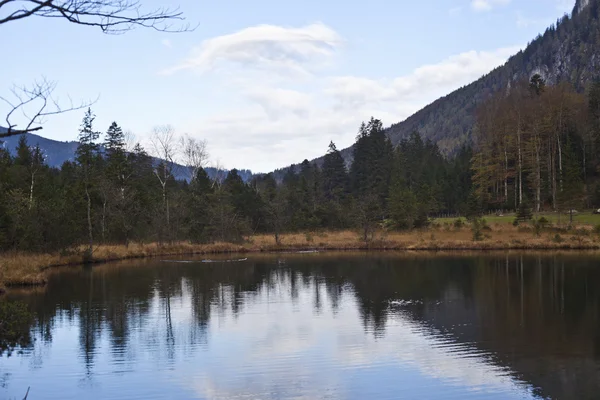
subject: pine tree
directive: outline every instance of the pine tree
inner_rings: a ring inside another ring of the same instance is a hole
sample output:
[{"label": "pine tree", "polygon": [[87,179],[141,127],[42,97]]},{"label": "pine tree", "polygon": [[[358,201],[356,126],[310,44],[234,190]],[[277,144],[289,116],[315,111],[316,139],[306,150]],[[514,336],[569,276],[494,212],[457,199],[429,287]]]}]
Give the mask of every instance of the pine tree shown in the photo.
[{"label": "pine tree", "polygon": [[385,210],[385,204],[387,200],[393,162],[393,148],[383,129],[381,121],[373,118],[366,124],[361,124],[360,130],[355,145],[353,155],[353,161],[350,171],[350,175],[352,191],[355,196],[362,197],[369,195],[373,195],[378,199],[379,207],[382,211]]},{"label": "pine tree", "polygon": [[31,150],[28,144],[27,140],[27,136],[24,134],[19,137],[18,144],[16,148],[16,156],[14,160],[14,165],[29,166],[32,161],[32,157]]},{"label": "pine tree", "polygon": [[193,243],[206,243],[211,239],[214,233],[214,228],[211,223],[211,219],[210,212],[214,198],[214,189],[211,181],[204,169],[201,168],[197,170],[195,178],[191,182],[189,187],[190,195],[188,199],[187,207],[189,218],[188,224],[189,228],[189,236]]},{"label": "pine tree", "polygon": [[106,169],[110,180],[118,185],[122,190],[129,171],[127,167],[127,157],[125,149],[125,136],[122,130],[115,121],[113,122],[107,130],[104,145],[107,164]]},{"label": "pine tree", "polygon": [[564,181],[562,190],[559,195],[559,206],[561,210],[566,211],[569,215],[571,225],[573,221],[573,210],[579,207],[583,204],[583,199],[585,194],[581,171],[581,167],[575,154],[574,148],[571,138],[569,137],[563,151],[563,163],[564,161],[563,175]]},{"label": "pine tree", "polygon": [[340,201],[344,196],[348,188],[348,177],[344,160],[340,152],[332,141],[329,145],[328,151],[324,158],[322,170],[323,176],[323,185],[325,197],[329,200]]},{"label": "pine tree", "polygon": [[93,130],[93,123],[95,116],[89,107],[82,121],[79,132],[79,143],[76,152],[76,159],[81,169],[83,184],[87,201],[87,218],[89,242],[87,257],[91,257],[93,250],[93,235],[92,212],[92,192],[94,184],[95,167],[97,163],[99,145],[95,142],[99,139],[99,133]]}]

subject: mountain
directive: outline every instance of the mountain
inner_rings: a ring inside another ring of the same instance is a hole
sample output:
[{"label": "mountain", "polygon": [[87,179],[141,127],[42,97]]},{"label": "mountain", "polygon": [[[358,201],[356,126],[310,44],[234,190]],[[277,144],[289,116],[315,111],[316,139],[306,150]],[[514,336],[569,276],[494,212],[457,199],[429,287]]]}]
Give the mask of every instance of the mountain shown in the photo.
[{"label": "mountain", "polygon": [[[590,81],[600,76],[600,0],[577,0],[571,15],[565,15],[543,33],[529,43],[527,47],[510,58],[507,62],[476,81],[457,90],[435,101],[403,121],[392,125],[385,130],[394,146],[416,130],[424,137],[438,144],[442,153],[450,157],[464,144],[470,142],[475,122],[475,112],[479,104],[496,92],[508,89],[513,81],[528,79],[538,72],[550,85],[564,80],[570,82],[579,90],[583,90]],[[342,155],[348,164],[352,161],[352,146],[342,150]],[[281,177],[287,168],[275,171],[276,176]],[[323,156],[311,162],[321,165]]]},{"label": "mountain", "polygon": [[[39,145],[45,156],[45,160],[48,165],[54,167],[59,167],[66,161],[73,161],[75,152],[77,147],[77,142],[73,141],[67,142],[62,142],[49,139],[33,134],[28,133],[27,136],[28,145],[33,146]],[[20,135],[0,139],[0,145],[14,155],[20,136]]]},{"label": "mountain", "polygon": [[[65,161],[73,161],[75,158],[75,152],[77,148],[78,142],[74,141],[63,142],[45,138],[35,134],[27,133],[27,141],[30,146],[34,146],[38,145],[44,154],[46,163],[52,167],[60,168]],[[6,149],[14,156],[20,135],[0,139],[0,146]],[[175,163],[174,174],[176,179],[181,180],[187,179],[187,175],[184,166]],[[224,178],[229,171],[228,170],[219,170],[210,167],[205,169],[210,178],[214,178],[219,171]],[[250,170],[237,170],[240,177],[246,182],[250,181],[253,175]],[[0,133],[7,132],[6,128],[0,127]],[[160,160],[155,158],[155,164]]]}]

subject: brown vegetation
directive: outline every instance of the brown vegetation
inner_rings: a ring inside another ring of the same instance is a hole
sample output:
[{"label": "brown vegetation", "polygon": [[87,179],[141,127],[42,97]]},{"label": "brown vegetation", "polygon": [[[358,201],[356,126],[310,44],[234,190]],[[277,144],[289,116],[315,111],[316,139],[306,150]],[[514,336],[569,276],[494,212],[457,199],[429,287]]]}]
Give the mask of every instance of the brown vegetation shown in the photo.
[{"label": "brown vegetation", "polygon": [[[507,224],[484,225],[481,235],[481,240],[474,240],[474,233],[469,225],[458,227],[447,223],[443,225],[436,225],[428,229],[399,232],[379,231],[366,243],[357,232],[351,231],[294,233],[280,235],[280,244],[276,243],[273,235],[257,235],[248,237],[243,244],[222,243],[206,244],[174,243],[161,245],[157,244],[101,245],[95,248],[91,262],[96,263],[128,259],[162,256],[262,252],[323,250],[431,250],[435,251],[452,250],[558,250],[580,249],[595,250],[600,249],[600,234],[587,227],[569,229],[547,228],[536,234],[535,229],[527,225],[518,227]],[[31,286],[45,283],[47,270],[52,267],[84,264],[86,252],[83,247],[68,254],[40,254],[6,253],[0,256],[0,285],[11,286]]]}]

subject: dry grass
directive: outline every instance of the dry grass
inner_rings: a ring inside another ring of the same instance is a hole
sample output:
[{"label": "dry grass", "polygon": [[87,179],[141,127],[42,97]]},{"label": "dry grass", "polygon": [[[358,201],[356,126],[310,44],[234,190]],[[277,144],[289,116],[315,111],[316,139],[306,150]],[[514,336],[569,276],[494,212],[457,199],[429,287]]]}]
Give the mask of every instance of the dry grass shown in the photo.
[{"label": "dry grass", "polygon": [[[205,254],[315,250],[432,250],[436,251],[453,250],[555,250],[584,249],[595,250],[600,249],[600,236],[583,227],[569,232],[547,229],[538,236],[531,227],[513,227],[512,225],[496,223],[483,231],[484,239],[480,241],[473,241],[473,235],[469,226],[457,229],[450,225],[436,226],[426,230],[416,230],[408,232],[377,232],[369,243],[365,243],[357,232],[351,231],[298,233],[282,235],[280,244],[276,244],[273,235],[257,235],[249,237],[243,244],[219,243],[200,245],[185,243],[176,243],[167,245],[149,244],[111,245],[100,245],[94,250],[92,262],[99,262],[159,256]],[[83,264],[83,249],[77,249],[71,255],[7,253],[0,255],[0,292],[3,286],[24,286],[45,284],[46,279],[46,270],[51,267]]]}]

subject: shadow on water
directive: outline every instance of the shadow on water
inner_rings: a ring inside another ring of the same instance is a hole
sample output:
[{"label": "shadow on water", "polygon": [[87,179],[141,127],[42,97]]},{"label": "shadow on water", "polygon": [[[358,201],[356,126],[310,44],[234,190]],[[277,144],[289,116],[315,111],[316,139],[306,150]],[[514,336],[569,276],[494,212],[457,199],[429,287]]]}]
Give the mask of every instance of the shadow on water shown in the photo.
[{"label": "shadow on water", "polygon": [[[116,376],[131,376],[128,387],[118,389],[123,396],[147,379],[148,392],[138,397],[157,395],[161,388],[148,382],[169,376],[169,382],[183,380],[187,371],[198,370],[193,379],[202,386],[200,398],[218,397],[224,386],[243,395],[240,379],[260,396],[278,398],[307,392],[304,378],[327,371],[341,369],[341,357],[355,367],[323,384],[334,398],[359,398],[369,395],[368,385],[393,398],[398,389],[392,382],[381,383],[376,377],[359,375],[365,366],[404,375],[410,383],[412,370],[444,382],[481,388],[491,381],[510,381],[530,397],[561,399],[592,399],[600,393],[600,272],[598,255],[530,255],[517,253],[484,255],[408,255],[384,253],[380,254],[326,254],[252,256],[240,263],[163,262],[155,260],[128,262],[66,270],[52,275],[46,288],[32,293],[18,292],[10,294],[9,300],[25,301],[35,318],[30,333],[34,340],[21,355],[0,358],[0,393],[15,393],[31,384],[33,399],[37,382],[26,382],[31,370],[50,374],[51,369],[61,365],[78,380],[79,392],[102,397],[99,387],[112,388]],[[251,382],[255,374],[277,372],[275,366],[310,368],[312,372],[297,371],[266,388]],[[277,346],[300,346],[303,350],[283,350],[287,358],[258,354],[260,349],[272,350]],[[431,385],[437,394],[422,392],[422,398],[451,398]],[[211,368],[221,372],[219,384],[209,385]],[[14,373],[8,361],[17,357],[23,360]],[[162,371],[146,372],[159,364]],[[329,354],[337,348],[345,354]],[[237,357],[242,366],[232,364]],[[43,384],[53,386],[49,378]],[[196,394],[199,388],[187,388]]]}]

